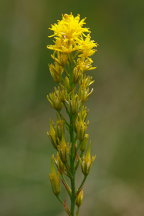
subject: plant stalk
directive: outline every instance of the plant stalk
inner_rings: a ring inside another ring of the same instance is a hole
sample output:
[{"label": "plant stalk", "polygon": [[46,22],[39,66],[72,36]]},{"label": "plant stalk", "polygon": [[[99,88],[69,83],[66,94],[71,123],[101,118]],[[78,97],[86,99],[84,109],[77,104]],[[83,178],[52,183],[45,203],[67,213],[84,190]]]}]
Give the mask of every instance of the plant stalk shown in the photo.
[{"label": "plant stalk", "polygon": [[71,149],[70,161],[71,177],[71,216],[74,216],[75,212],[75,201],[76,197],[75,192],[75,162],[74,164],[75,160],[75,148],[74,143],[75,145],[74,140],[74,126],[73,119],[73,115],[71,112],[70,117],[70,133]]}]

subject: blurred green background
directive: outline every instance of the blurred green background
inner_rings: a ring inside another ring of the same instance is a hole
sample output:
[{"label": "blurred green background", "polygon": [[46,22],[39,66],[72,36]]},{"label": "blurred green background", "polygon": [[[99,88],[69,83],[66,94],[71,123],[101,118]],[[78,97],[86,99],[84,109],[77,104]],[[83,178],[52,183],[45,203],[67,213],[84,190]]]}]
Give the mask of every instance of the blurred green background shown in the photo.
[{"label": "blurred green background", "polygon": [[65,0],[60,1],[38,0],[0,0],[0,21],[1,25],[0,36],[0,130],[0,216],[65,216],[63,210],[52,193],[48,178],[50,155],[54,152],[46,133],[49,127],[49,121],[55,114],[46,99],[46,94],[51,91],[54,84],[48,70],[48,64],[51,60],[50,53],[45,47],[51,41],[46,37],[49,33],[48,27],[57,20],[61,18],[61,14],[73,12],[74,16],[79,12],[82,17],[87,17],[87,26],[91,28],[93,37],[100,45],[94,59],[97,69],[91,72],[96,81],[94,85],[95,93],[90,97],[88,105],[90,110],[89,117],[91,123],[89,130],[93,145],[93,152],[97,154],[97,158],[86,184],[85,200],[81,212],[83,216],[144,216],[144,0],[138,0],[86,0],[71,1]]}]

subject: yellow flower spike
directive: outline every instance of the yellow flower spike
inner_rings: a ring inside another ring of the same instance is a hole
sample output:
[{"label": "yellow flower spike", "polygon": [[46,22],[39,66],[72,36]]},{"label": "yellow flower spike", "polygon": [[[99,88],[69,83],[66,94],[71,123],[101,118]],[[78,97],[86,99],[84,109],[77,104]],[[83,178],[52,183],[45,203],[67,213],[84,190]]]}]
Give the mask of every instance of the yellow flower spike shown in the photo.
[{"label": "yellow flower spike", "polygon": [[62,16],[62,20],[59,20],[57,24],[53,24],[50,29],[51,30],[55,33],[49,37],[54,37],[55,41],[53,42],[56,44],[47,46],[47,48],[52,50],[64,53],[70,53],[74,51],[76,51],[78,52],[80,57],[82,57],[86,58],[90,56],[97,50],[93,49],[98,46],[97,45],[92,39],[91,41],[90,33],[89,35],[90,31],[88,28],[82,26],[85,24],[85,19],[82,19],[80,22],[80,15],[77,15],[75,18],[71,13],[70,15],[66,14]]},{"label": "yellow flower spike", "polygon": [[85,176],[87,176],[90,170],[92,164],[96,157],[97,156],[92,156],[91,158],[90,148],[91,147],[89,147],[86,153],[82,158],[81,160],[80,158],[81,167],[82,171]]},{"label": "yellow flower spike", "polygon": [[72,39],[76,39],[81,35],[85,33],[83,32],[90,32],[88,28],[83,28],[84,23],[85,24],[84,20],[86,19],[82,19],[80,22],[80,15],[78,15],[75,17],[71,14],[70,15],[66,14],[63,15],[61,20],[58,21],[58,24],[55,24],[51,26],[50,30],[51,30],[55,33],[51,36],[57,38],[61,38],[66,41]]},{"label": "yellow flower spike", "polygon": [[78,194],[77,195],[76,200],[76,204],[79,208],[81,206],[83,199],[84,194],[83,190],[80,190]]},{"label": "yellow flower spike", "polygon": [[[75,16],[71,13],[62,15],[62,19],[57,21],[57,23],[53,24],[50,29],[53,33],[48,37],[53,37],[53,44],[46,47],[52,51],[53,63],[49,65],[50,73],[56,83],[57,81],[57,86],[52,93],[50,93],[47,97],[51,105],[57,112],[57,120],[55,124],[53,123],[50,124],[50,130],[48,134],[56,150],[56,156],[53,156],[53,160],[58,170],[58,174],[55,170],[50,173],[50,178],[54,194],[56,194],[58,199],[64,207],[68,215],[74,216],[79,214],[79,208],[81,205],[83,198],[83,192],[82,188],[85,182],[87,176],[90,170],[91,165],[95,158],[91,156],[90,149],[87,150],[89,135],[86,133],[89,122],[86,120],[88,112],[87,108],[83,105],[91,94],[93,90],[91,86],[94,82],[91,76],[87,75],[87,71],[95,69],[93,65],[93,61],[91,57],[96,51],[97,44],[91,39],[90,30],[84,26],[85,24],[85,18],[80,20],[80,15]],[[57,195],[60,191],[60,177],[61,175],[61,180],[66,190],[70,196],[70,207],[67,206],[66,201],[62,199]],[[79,165],[81,166],[82,172],[84,174],[82,182],[76,191],[76,172]],[[70,188],[67,182],[68,178],[70,182]],[[76,213],[75,209],[76,204],[78,208]],[[66,129],[69,137],[66,136]]]},{"label": "yellow flower spike", "polygon": [[53,192],[56,196],[58,196],[60,192],[60,178],[59,174],[56,170],[54,166],[53,159],[51,162],[51,173],[49,175],[50,180]]}]

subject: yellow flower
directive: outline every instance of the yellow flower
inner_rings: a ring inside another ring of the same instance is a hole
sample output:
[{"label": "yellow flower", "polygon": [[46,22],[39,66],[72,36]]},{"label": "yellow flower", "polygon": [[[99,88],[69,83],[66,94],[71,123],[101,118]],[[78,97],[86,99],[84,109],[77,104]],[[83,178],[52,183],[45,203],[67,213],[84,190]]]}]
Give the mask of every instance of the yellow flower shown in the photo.
[{"label": "yellow flower", "polygon": [[96,68],[97,67],[92,67],[93,60],[90,58],[86,58],[86,59],[81,57],[77,59],[77,63],[76,66],[75,66],[73,71],[74,77],[75,80],[74,81],[76,80],[77,82],[78,78],[82,78],[81,77],[85,71],[92,70]]},{"label": "yellow flower", "polygon": [[78,15],[74,17],[72,13],[70,14],[65,14],[63,15],[61,20],[58,20],[57,24],[53,24],[50,29],[51,31],[52,29],[53,33],[51,36],[48,37],[54,37],[54,44],[52,45],[48,45],[47,48],[53,50],[57,52],[68,53],[72,53],[70,52],[77,51],[79,55],[80,56],[86,58],[89,56],[90,56],[97,50],[93,49],[98,45],[92,40],[91,39],[90,34],[90,30],[87,28],[82,26],[85,24],[85,18],[81,20],[80,21],[80,17],[79,13]]},{"label": "yellow flower", "polygon": [[95,43],[93,39],[92,41],[89,33],[86,37],[87,38],[82,38],[78,39],[78,50],[82,53],[78,56],[83,57],[85,57],[86,58],[94,54],[96,51],[94,48],[97,47],[97,43]]},{"label": "yellow flower", "polygon": [[53,24],[50,29],[51,30],[55,33],[49,37],[53,37],[53,36],[57,38],[58,37],[65,39],[65,40],[79,38],[77,37],[81,35],[85,32],[90,32],[88,28],[83,28],[83,26],[85,23],[85,19],[82,19],[80,22],[80,17],[79,13],[75,18],[72,14],[69,14],[71,15],[65,14],[62,16],[62,20],[58,20],[58,24]]}]

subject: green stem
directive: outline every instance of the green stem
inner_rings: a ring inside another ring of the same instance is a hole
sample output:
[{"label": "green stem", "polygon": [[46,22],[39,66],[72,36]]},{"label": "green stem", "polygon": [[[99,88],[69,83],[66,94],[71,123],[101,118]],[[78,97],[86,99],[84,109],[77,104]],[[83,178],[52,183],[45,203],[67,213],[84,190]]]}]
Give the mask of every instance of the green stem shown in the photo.
[{"label": "green stem", "polygon": [[58,196],[56,196],[59,202],[63,205],[63,200]]},{"label": "green stem", "polygon": [[61,175],[62,179],[62,182],[65,188],[69,195],[70,196],[71,196],[71,192],[70,188],[65,179],[63,175]]},{"label": "green stem", "polygon": [[69,130],[70,134],[71,148],[70,162],[71,176],[71,216],[74,216],[75,210],[75,198],[76,200],[75,191],[75,162],[74,164],[75,160],[75,148],[74,143],[75,145],[74,140],[75,142],[74,137],[74,129],[73,116],[74,115],[70,114],[70,132]]},{"label": "green stem", "polygon": [[79,216],[79,208],[80,210],[79,206],[76,212],[76,216]]},{"label": "green stem", "polygon": [[65,123],[68,129],[69,129],[69,125],[65,118],[63,116],[60,111],[57,111],[58,114],[61,119],[64,120]]},{"label": "green stem", "polygon": [[83,180],[77,191],[77,195],[79,192],[82,188],[84,184],[87,177],[87,176],[88,175],[84,176]]}]

